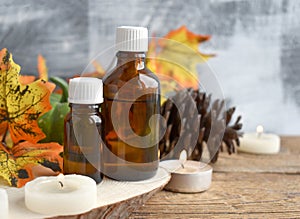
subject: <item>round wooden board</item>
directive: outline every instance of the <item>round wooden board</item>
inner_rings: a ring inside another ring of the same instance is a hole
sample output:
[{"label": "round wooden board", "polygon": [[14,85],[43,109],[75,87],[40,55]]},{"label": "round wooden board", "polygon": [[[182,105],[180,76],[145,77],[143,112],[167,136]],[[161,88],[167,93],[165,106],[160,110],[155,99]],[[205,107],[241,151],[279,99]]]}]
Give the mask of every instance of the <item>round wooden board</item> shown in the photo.
[{"label": "round wooden board", "polygon": [[64,216],[54,215],[43,215],[32,212],[26,208],[24,201],[24,188],[21,189],[9,187],[0,181],[0,187],[6,189],[9,197],[9,218],[18,219],[57,218],[83,219],[108,218],[127,218],[131,212],[135,210],[142,205],[154,194],[162,189],[167,184],[170,179],[170,174],[164,169],[160,167],[156,175],[152,179],[136,182],[132,182],[116,181],[106,178],[98,185],[97,192],[98,199],[96,207],[90,211],[77,215]]}]

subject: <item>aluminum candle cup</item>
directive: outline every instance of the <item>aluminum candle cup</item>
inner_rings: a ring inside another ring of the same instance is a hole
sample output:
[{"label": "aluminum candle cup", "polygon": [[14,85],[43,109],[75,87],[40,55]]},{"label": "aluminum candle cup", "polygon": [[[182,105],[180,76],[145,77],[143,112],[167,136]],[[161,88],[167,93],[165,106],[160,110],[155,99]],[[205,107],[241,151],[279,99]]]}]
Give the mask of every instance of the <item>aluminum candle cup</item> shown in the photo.
[{"label": "aluminum candle cup", "polygon": [[212,179],[212,167],[205,163],[194,161],[188,160],[183,162],[179,160],[167,160],[161,162],[160,166],[168,170],[171,174],[171,179],[165,187],[165,189],[170,191],[184,193],[193,193],[202,192],[206,190],[210,187]]},{"label": "aluminum candle cup", "polygon": [[280,138],[278,135],[272,134],[267,134],[263,132],[263,126],[257,126],[257,128],[256,133],[245,133],[243,137],[240,138],[240,145],[241,146],[237,147],[238,151],[251,153],[258,154],[277,154],[280,150]]},{"label": "aluminum candle cup", "polygon": [[60,174],[59,176],[49,177],[40,177],[30,182],[25,185],[25,201],[26,207],[32,211],[42,214],[70,215],[74,214],[78,214],[86,212],[94,208],[97,201],[97,191],[96,182],[92,179],[88,177],[80,175],[65,175]]}]

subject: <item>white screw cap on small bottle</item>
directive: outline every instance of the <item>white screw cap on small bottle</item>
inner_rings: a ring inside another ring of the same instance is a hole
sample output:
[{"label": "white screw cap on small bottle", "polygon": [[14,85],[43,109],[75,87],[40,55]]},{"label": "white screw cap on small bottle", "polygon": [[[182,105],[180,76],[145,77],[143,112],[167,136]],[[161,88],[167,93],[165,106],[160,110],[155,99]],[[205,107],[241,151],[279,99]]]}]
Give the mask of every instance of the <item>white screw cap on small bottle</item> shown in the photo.
[{"label": "white screw cap on small bottle", "polygon": [[69,83],[69,97],[68,99],[69,103],[82,104],[99,104],[103,102],[103,85],[102,80],[101,80],[97,78],[87,77],[80,77],[72,79],[71,79]]},{"label": "white screw cap on small bottle", "polygon": [[118,51],[137,52],[144,52],[148,51],[148,29],[144,27],[124,26],[119,26],[121,27],[117,27],[116,34],[116,47]]}]

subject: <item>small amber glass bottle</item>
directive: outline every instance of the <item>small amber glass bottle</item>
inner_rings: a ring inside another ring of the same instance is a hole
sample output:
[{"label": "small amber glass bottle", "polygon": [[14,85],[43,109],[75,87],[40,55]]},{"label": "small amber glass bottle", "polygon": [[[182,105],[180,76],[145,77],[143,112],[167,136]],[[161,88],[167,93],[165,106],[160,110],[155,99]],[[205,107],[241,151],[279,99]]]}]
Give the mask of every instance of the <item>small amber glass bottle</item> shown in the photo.
[{"label": "small amber glass bottle", "polygon": [[65,174],[79,174],[88,176],[94,179],[99,184],[102,180],[103,176],[101,170],[103,162],[101,157],[102,153],[103,145],[101,138],[103,130],[102,126],[103,124],[103,120],[99,110],[100,105],[103,101],[103,87],[101,79],[93,78],[81,77],[79,78],[71,79],[69,86],[69,100],[71,111],[65,118],[64,137],[64,157],[63,170]]},{"label": "small amber glass bottle", "polygon": [[105,134],[103,138],[105,142],[104,151],[104,174],[113,179],[132,181],[142,180],[150,178],[156,174],[158,166],[159,121],[157,115],[160,115],[160,84],[156,75],[147,68],[145,62],[146,56],[145,54],[148,49],[148,29],[141,27],[132,27],[124,26],[117,28],[116,44],[117,50],[117,66],[108,74],[103,78],[104,94],[104,102],[102,106],[103,115],[105,120]]}]

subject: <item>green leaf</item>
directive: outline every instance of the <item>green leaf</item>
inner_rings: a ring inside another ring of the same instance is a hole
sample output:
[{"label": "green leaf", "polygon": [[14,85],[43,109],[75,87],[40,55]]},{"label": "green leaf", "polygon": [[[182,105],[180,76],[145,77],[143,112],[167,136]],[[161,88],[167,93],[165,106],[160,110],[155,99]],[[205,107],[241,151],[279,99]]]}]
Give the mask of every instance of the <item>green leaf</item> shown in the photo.
[{"label": "green leaf", "polygon": [[64,140],[64,119],[70,110],[69,105],[67,101],[68,97],[68,86],[67,82],[63,79],[58,77],[52,77],[49,79],[53,82],[63,90],[63,94],[52,93],[50,97],[50,101],[52,106],[52,110],[45,114],[40,118],[38,122],[40,127],[46,135],[46,139],[45,137],[41,142],[57,142],[61,144],[63,144]]},{"label": "green leaf", "polygon": [[57,102],[52,105],[52,110],[45,114],[40,118],[38,122],[40,127],[46,135],[46,138],[41,141],[42,142],[58,142],[59,144],[63,144],[64,138],[64,119],[70,109],[68,103],[63,103]]},{"label": "green leaf", "polygon": [[63,79],[59,77],[51,77],[50,80],[51,81],[61,88],[63,92],[62,95],[60,102],[68,102],[68,83]]}]

